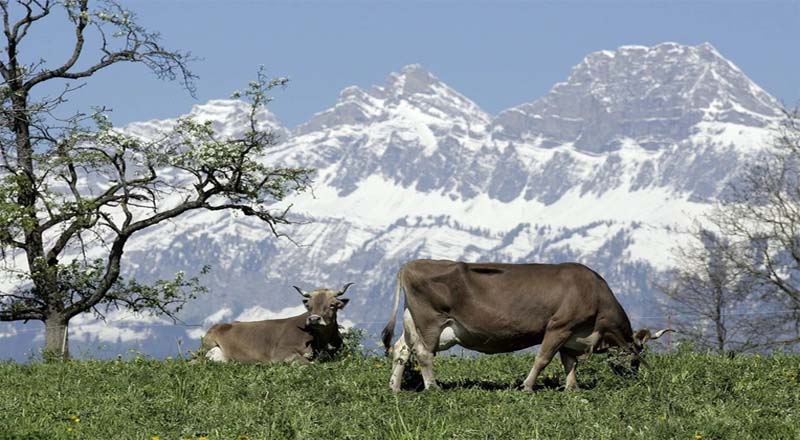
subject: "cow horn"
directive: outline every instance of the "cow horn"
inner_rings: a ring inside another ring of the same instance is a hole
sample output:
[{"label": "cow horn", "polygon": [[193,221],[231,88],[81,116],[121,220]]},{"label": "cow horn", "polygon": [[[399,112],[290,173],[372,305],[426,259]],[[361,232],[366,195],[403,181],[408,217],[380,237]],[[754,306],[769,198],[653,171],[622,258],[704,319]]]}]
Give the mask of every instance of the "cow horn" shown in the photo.
[{"label": "cow horn", "polygon": [[295,289],[300,293],[303,297],[308,298],[310,297],[310,294],[307,293],[303,291],[303,290],[296,286],[291,286]]},{"label": "cow horn", "polygon": [[668,332],[676,332],[678,331],[671,328],[666,328],[658,331],[654,334],[648,329],[642,329],[636,332],[634,338],[640,346],[643,346],[646,342],[650,340],[654,340],[659,338]]},{"label": "cow horn", "polygon": [[651,338],[652,339],[657,339],[661,337],[663,335],[668,332],[676,332],[678,331],[671,328],[666,328],[661,330],[660,330],[654,334]]},{"label": "cow horn", "polygon": [[346,284],[345,285],[341,291],[336,294],[336,296],[340,296],[344,294],[350,286],[354,284],[354,283],[351,282]]}]

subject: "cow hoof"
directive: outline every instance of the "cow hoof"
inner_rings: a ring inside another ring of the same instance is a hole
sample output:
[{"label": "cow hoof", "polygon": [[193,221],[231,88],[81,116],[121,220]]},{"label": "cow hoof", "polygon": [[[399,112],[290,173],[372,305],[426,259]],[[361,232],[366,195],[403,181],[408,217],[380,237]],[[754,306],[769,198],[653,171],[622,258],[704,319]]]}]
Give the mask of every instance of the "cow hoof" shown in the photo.
[{"label": "cow hoof", "polygon": [[441,388],[436,382],[432,382],[434,383],[427,384],[425,388],[426,391],[433,390],[441,390]]}]

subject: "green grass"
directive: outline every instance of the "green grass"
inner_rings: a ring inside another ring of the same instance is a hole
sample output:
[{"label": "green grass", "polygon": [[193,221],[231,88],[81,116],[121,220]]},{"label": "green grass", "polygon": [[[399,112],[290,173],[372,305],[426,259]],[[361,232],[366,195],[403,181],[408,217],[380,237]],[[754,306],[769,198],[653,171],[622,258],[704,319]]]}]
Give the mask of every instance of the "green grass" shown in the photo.
[{"label": "green grass", "polygon": [[444,391],[391,393],[388,389],[389,361],[383,358],[359,357],[309,366],[220,364],[136,359],[124,361],[75,361],[60,365],[0,363],[0,438],[27,439],[163,439],[328,439],[618,439],[622,438],[669,439],[800,439],[800,356],[783,355],[729,358],[691,353],[649,356],[650,369],[643,368],[637,378],[615,376],[607,365],[608,358],[597,356],[579,365],[579,382],[586,390],[568,394],[552,386],[557,383],[563,387],[563,373],[557,360],[546,371],[538,391],[530,395],[514,389],[529,371],[532,355],[500,355],[475,358],[438,357],[435,361],[436,376],[445,386]]}]

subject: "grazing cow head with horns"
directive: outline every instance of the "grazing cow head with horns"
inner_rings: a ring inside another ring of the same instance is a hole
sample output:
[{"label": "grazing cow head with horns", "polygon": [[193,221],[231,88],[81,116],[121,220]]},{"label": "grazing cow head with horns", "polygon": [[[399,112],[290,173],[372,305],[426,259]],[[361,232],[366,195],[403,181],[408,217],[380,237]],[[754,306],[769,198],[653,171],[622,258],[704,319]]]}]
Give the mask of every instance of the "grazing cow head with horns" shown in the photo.
[{"label": "grazing cow head with horns", "polygon": [[305,292],[300,288],[296,286],[292,286],[304,297],[303,301],[308,313],[306,324],[308,327],[315,328],[326,327],[332,324],[336,324],[337,312],[346,306],[350,299],[341,297],[353,283],[347,283],[342,289],[338,291],[327,289],[318,289],[311,292]]}]

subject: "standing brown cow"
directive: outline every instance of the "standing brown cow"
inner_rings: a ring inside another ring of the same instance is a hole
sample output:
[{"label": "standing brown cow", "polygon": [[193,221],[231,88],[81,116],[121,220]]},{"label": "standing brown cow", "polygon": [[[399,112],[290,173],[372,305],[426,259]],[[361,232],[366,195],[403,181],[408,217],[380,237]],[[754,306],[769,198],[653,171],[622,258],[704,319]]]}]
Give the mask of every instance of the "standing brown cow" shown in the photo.
[{"label": "standing brown cow", "polygon": [[341,297],[353,283],[348,283],[339,291],[320,289],[307,293],[298,287],[293,286],[302,296],[307,312],[290,318],[257,321],[216,324],[210,328],[202,341],[202,349],[206,351],[205,356],[211,360],[224,362],[231,360],[250,363],[295,362],[307,363],[324,353],[332,354],[342,346],[342,339],[337,321],[337,312],[347,304],[349,299]]},{"label": "standing brown cow", "polygon": [[654,339],[662,335],[665,330],[652,335],[646,329],[634,335],[628,317],[603,278],[591,269],[578,263],[537,264],[467,263],[443,260],[415,260],[404,265],[399,272],[392,317],[383,332],[383,341],[388,353],[393,334],[401,289],[405,291],[405,307],[403,315],[403,334],[393,347],[394,365],[389,387],[394,391],[399,391],[405,365],[412,351],[418,359],[426,389],[437,386],[433,377],[432,359],[435,352],[445,350],[457,344],[484,353],[509,352],[541,344],[533,366],[522,387],[531,392],[541,370],[559,353],[567,376],[565,389],[577,389],[576,368],[578,355],[603,351],[614,345],[639,356],[645,338]]}]

